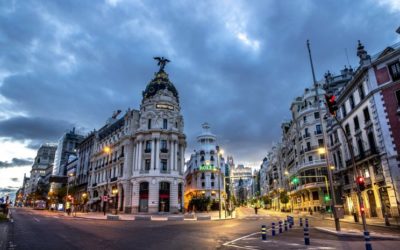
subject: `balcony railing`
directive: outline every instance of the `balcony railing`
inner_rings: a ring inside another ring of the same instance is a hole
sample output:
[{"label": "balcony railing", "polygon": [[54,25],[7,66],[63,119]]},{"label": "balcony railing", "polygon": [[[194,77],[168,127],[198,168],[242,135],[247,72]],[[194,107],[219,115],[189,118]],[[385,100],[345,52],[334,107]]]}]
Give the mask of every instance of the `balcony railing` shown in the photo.
[{"label": "balcony railing", "polygon": [[170,174],[171,172],[169,169],[163,170],[164,169],[160,169],[160,173],[165,174]]},{"label": "balcony railing", "polygon": [[147,153],[151,153],[151,149],[145,149],[144,152]]},{"label": "balcony railing", "polygon": [[110,180],[110,182],[112,182],[117,181],[118,177],[112,177]]},{"label": "balcony railing", "polygon": [[168,149],[166,148],[161,148],[160,151],[162,153],[168,153]]},{"label": "balcony railing", "polygon": [[310,137],[310,133],[305,133],[303,136],[304,140],[305,139]]},{"label": "balcony railing", "polygon": [[314,135],[322,135],[322,131],[314,131]]},{"label": "balcony railing", "polygon": [[138,172],[141,174],[145,174],[149,173],[149,170],[143,169],[142,169]]},{"label": "balcony railing", "polygon": [[93,183],[92,186],[92,187],[96,187],[97,185],[97,183]]}]

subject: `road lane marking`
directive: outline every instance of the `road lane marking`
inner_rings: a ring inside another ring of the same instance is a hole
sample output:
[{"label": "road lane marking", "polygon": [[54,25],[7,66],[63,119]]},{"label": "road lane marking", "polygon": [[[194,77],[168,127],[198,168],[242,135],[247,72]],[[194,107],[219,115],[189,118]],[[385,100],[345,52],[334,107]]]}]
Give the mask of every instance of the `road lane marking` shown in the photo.
[{"label": "road lane marking", "polygon": [[256,233],[252,233],[248,235],[246,235],[241,237],[225,243],[222,245],[226,246],[230,244],[240,240],[248,237],[253,235],[260,234],[260,232],[254,232]]},{"label": "road lane marking", "polygon": [[38,222],[40,222],[40,220],[34,217],[32,218]]}]

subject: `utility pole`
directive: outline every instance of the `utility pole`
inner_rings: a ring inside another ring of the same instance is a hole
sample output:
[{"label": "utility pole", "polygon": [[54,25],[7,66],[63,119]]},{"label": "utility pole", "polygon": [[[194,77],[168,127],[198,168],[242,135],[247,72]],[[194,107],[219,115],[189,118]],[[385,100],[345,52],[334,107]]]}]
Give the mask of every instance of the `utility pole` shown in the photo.
[{"label": "utility pole", "polygon": [[[331,208],[334,218],[336,231],[340,231],[340,222],[336,212],[335,206],[336,204],[336,198],[335,196],[333,183],[332,172],[329,165],[328,156],[327,142],[326,131],[323,124],[323,120],[321,111],[320,98],[318,92],[318,88],[319,88],[318,84],[316,80],[314,68],[311,53],[310,44],[308,39],[307,41],[307,45],[312,73],[313,80],[317,102],[319,117],[323,136],[325,153],[323,154],[325,155],[326,167],[328,175],[330,190],[331,204],[332,202]],[[329,192],[328,189],[327,192]]]}]

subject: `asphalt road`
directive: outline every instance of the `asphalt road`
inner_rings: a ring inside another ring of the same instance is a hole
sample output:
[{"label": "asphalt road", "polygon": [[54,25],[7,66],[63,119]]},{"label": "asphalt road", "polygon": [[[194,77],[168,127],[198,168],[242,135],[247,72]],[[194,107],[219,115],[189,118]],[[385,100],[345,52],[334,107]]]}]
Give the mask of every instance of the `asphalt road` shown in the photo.
[{"label": "asphalt road", "polygon": [[[28,209],[12,209],[14,223],[10,224],[9,249],[54,249],[58,250],[67,249],[188,249],[305,249],[302,231],[299,227],[274,238],[268,237],[268,241],[262,243],[259,231],[262,224],[270,225],[272,221],[277,221],[277,217],[269,216],[261,216],[257,217],[250,215],[241,219],[220,221],[116,221],[96,220],[68,217],[45,211],[36,211]],[[317,231],[311,228],[311,249],[365,249],[363,240],[359,238],[341,238]],[[396,249],[400,241],[373,241],[373,249],[386,249],[391,248]],[[326,225],[334,225],[331,221],[310,220],[310,226]],[[376,228],[375,231],[394,232],[383,228]],[[349,224],[348,228],[359,228],[359,225]]]}]

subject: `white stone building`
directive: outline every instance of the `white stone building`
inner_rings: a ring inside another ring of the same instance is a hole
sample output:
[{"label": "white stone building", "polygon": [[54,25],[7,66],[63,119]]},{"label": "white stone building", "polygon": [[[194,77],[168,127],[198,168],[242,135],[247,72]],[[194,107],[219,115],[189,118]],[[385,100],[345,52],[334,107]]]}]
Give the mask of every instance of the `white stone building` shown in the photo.
[{"label": "white stone building", "polygon": [[[186,146],[186,138],[183,132],[184,123],[180,110],[178,92],[170,81],[167,74],[164,70],[165,61],[161,61],[161,68],[147,86],[144,92],[140,110],[128,110],[122,118],[117,119],[117,114],[112,117],[103,128],[99,130],[91,160],[91,178],[89,182],[90,202],[95,207],[105,209],[118,207],[121,211],[137,213],[176,212],[182,211],[184,186],[183,176],[184,162],[184,154]],[[105,196],[113,201],[106,203],[100,199]]]},{"label": "white stone building", "polygon": [[202,126],[203,131],[197,138],[197,149],[192,154],[190,159],[187,163],[187,168],[185,174],[186,185],[185,190],[185,208],[193,197],[197,197],[201,196],[210,197],[211,200],[220,201],[219,193],[221,193],[221,197],[225,197],[225,161],[221,154],[218,153],[218,148],[216,138],[216,136],[210,132],[210,127],[208,123],[204,123]]}]

